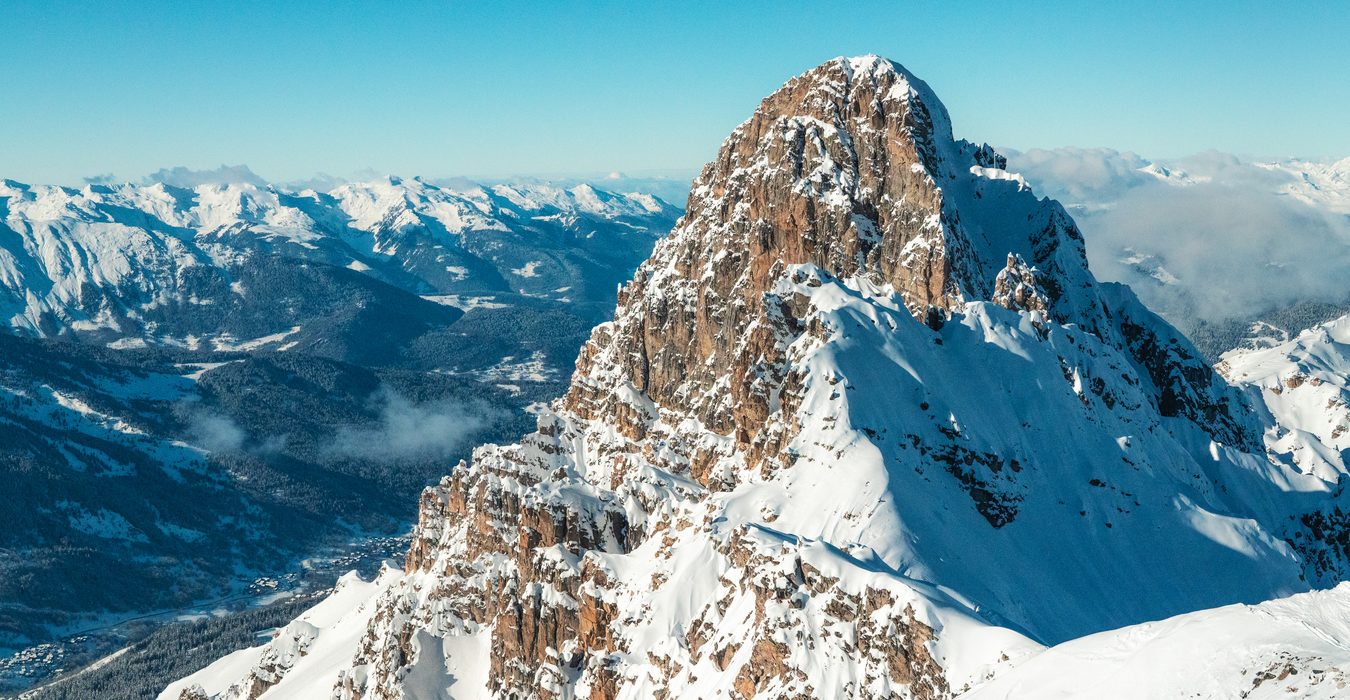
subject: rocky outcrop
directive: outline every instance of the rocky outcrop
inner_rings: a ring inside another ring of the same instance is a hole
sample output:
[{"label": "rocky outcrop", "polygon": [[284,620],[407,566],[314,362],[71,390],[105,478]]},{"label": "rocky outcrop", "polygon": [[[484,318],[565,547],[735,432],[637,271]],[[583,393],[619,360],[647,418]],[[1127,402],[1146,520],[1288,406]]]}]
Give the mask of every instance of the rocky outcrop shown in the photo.
[{"label": "rocky outcrop", "polygon": [[[781,435],[763,434],[773,402],[791,391],[782,372],[784,348],[796,331],[790,306],[768,293],[789,265],[811,264],[839,278],[860,276],[896,290],[915,316],[946,315],[971,299],[988,298],[997,278],[978,252],[1006,241],[990,240],[963,225],[960,199],[970,195],[949,184],[971,167],[990,167],[1003,163],[990,148],[954,141],[947,112],[923,82],[883,59],[830,62],[793,80],[765,100],[750,119],[735,130],[695,182],[685,218],[624,289],[615,321],[599,330],[580,356],[576,380],[563,405],[581,418],[618,417],[634,439],[641,437],[641,415],[615,399],[617,384],[626,383],[659,405],[685,407],[712,432],[735,435],[738,447],[770,460]],[[1023,301],[1046,311],[1053,304],[1042,289],[1060,290],[1090,283],[1079,234],[1056,206],[1033,207],[1034,238],[1012,242],[1030,258],[1046,263],[1039,283],[1022,262],[1032,284]],[[1066,303],[1062,316],[1075,315]],[[1022,257],[1004,249],[1010,260]]]},{"label": "rocky outcrop", "polygon": [[[494,693],[568,694],[573,686],[605,698],[621,684],[613,655],[634,652],[612,632],[618,614],[604,554],[624,554],[656,540],[658,550],[679,545],[677,533],[709,526],[699,499],[790,467],[804,378],[791,370],[794,343],[828,331],[811,323],[809,299],[782,290],[780,282],[793,266],[810,265],[838,278],[857,277],[895,290],[913,316],[948,315],[996,287],[942,187],[963,159],[984,168],[1001,163],[990,149],[953,141],[946,112],[921,81],[881,59],[836,60],[786,84],[737,129],[696,181],[686,217],[622,291],[614,321],[598,328],[580,354],[572,389],[522,445],[482,451],[424,498],[419,533],[407,560],[408,569],[437,575],[441,591],[435,614],[474,630],[491,630]],[[738,571],[722,599],[704,608],[685,636],[689,649],[659,658],[663,673],[679,677],[708,658],[743,696],[814,691],[801,684],[802,670],[774,635],[795,630],[763,617],[766,606],[792,606],[796,589],[762,581],[775,558],[734,536],[710,543],[710,553]],[[876,659],[859,683],[882,680],[885,687],[912,687],[915,697],[945,697],[945,679],[926,649],[932,633],[906,606],[895,607],[896,623],[877,624],[875,610],[895,605],[894,598],[871,589],[849,595],[823,588],[854,620],[847,647]],[[1037,242],[1021,241],[1028,254],[1051,260],[1067,249],[1078,259],[1048,267],[1083,274],[1081,246],[1048,210]],[[396,681],[409,653],[388,654],[375,647],[356,664],[370,667],[368,684],[349,694],[396,697]],[[738,595],[754,600],[753,624],[740,640],[709,649],[701,634],[715,634]],[[1064,289],[1070,281],[1039,283],[1027,269],[1034,290],[1016,297],[1046,312],[1053,306],[1042,286]],[[655,482],[660,472],[692,480],[687,490]],[[991,506],[992,523],[1012,519],[1010,507]],[[437,627],[436,618],[407,621],[406,625]]]},{"label": "rocky outcrop", "polygon": [[1013,254],[1009,254],[1006,267],[996,277],[992,301],[1008,309],[1018,311],[1045,311],[1050,303],[1037,278],[1037,271],[1018,256]]}]

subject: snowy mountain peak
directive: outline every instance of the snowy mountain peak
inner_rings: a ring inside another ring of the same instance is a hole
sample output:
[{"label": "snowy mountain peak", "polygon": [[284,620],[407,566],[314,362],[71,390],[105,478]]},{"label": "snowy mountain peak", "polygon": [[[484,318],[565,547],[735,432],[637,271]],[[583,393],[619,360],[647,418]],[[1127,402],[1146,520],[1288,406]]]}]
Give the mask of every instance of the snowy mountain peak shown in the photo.
[{"label": "snowy mountain peak", "polygon": [[951,136],[950,120],[944,106],[927,84],[902,66],[888,59],[872,54],[850,57],[839,56],[805,75],[822,69],[842,71],[850,82],[880,82],[889,85],[887,99],[917,100],[923,103],[925,109],[940,117],[932,125],[938,131],[937,136]]},{"label": "snowy mountain peak", "polygon": [[[892,62],[873,56],[835,59],[797,77],[763,101],[751,119],[739,126],[695,183],[686,221],[718,216],[733,196],[745,210],[727,222],[740,247],[754,248],[738,221],[753,221],[766,207],[777,207],[778,228],[786,231],[793,216],[812,229],[795,242],[769,241],[761,246],[767,256],[787,255],[783,262],[811,262],[840,277],[865,274],[898,290],[916,315],[926,315],[930,306],[946,311],[974,299],[989,299],[1005,256],[1016,253],[1041,269],[1049,281],[1054,314],[1088,323],[1096,312],[1080,234],[1058,204],[1038,200],[1021,179],[1003,172],[1004,159],[987,146],[954,140],[945,108],[925,83]],[[1028,224],[1010,229],[995,223],[1014,218],[1009,209],[1027,218]],[[685,225],[684,229],[703,230],[709,227]]]},{"label": "snowy mountain peak", "polygon": [[1172,168],[1156,163],[1150,163],[1138,169],[1139,172],[1149,175],[1161,181],[1180,186],[1193,185],[1206,180],[1208,178],[1195,178],[1183,170]]}]

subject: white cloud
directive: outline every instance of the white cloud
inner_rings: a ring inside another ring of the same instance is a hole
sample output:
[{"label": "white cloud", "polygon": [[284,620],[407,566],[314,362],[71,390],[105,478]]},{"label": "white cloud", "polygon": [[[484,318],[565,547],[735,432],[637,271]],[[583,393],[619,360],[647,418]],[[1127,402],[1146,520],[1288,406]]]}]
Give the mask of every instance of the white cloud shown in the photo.
[{"label": "white cloud", "polygon": [[196,170],[181,166],[160,169],[146,178],[150,182],[160,182],[168,185],[186,188],[193,188],[200,185],[251,184],[261,187],[267,185],[266,181],[256,174],[245,164],[230,166],[222,165],[215,169],[203,170]]},{"label": "white cloud", "polygon": [[196,445],[210,452],[237,452],[241,450],[247,437],[245,432],[230,417],[202,411],[193,416],[189,425],[189,431]]},{"label": "white cloud", "polygon": [[470,440],[503,417],[503,411],[485,403],[441,400],[415,404],[399,394],[386,389],[379,394],[377,400],[381,403],[379,423],[373,427],[349,426],[338,431],[331,449],[334,454],[367,459],[390,458],[445,458],[466,446]]}]

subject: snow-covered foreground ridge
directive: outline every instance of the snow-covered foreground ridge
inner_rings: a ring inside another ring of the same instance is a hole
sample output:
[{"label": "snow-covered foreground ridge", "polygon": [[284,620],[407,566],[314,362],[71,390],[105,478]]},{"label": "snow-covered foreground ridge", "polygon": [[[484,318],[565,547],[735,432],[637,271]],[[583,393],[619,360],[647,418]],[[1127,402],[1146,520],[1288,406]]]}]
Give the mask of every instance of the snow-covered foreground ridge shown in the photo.
[{"label": "snow-covered foreground ridge", "polygon": [[1067,642],[1035,656],[968,695],[967,700],[1010,700],[1029,697],[1156,698],[1340,698],[1350,695],[1350,649],[1350,586],[1349,582],[1331,590],[1310,592],[1254,605],[1232,605],[1096,634]]},{"label": "snow-covered foreground ridge", "polygon": [[[165,698],[718,697],[955,697],[1016,681],[1016,697],[1061,696],[1036,680],[1049,654],[1074,657],[1079,678],[1119,679],[1118,694],[1140,696],[1104,653],[1074,654],[1079,645],[1198,645],[1188,637],[1121,631],[1123,642],[1088,635],[1178,615],[1200,618],[1141,629],[1183,630],[1263,664],[1286,652],[1304,679],[1312,663],[1327,682],[1301,691],[1333,697],[1346,643],[1340,615],[1350,591],[1339,589],[1257,608],[1194,612],[1288,596],[1344,577],[1344,540],[1335,529],[1341,470],[1311,471],[1267,453],[1252,395],[1221,380],[1182,336],[1139,304],[1127,287],[1098,283],[1087,268],[1081,234],[1059,204],[1036,197],[991,148],[953,139],[946,111],[924,83],[888,60],[871,57],[833,60],[788,82],[732,133],[695,183],[684,218],[621,292],[613,321],[599,326],[581,352],[571,387],[518,445],[484,445],[424,497],[404,572],[387,572],[344,619],[364,630],[336,653],[292,654],[294,629],[264,648],[233,656],[165,690]],[[1196,654],[1144,695],[1168,698],[1185,689],[1286,688],[1289,676],[1256,685],[1258,668]],[[1261,610],[1279,610],[1287,626],[1260,626]],[[1099,698],[1103,688],[1073,683],[1066,694]],[[300,620],[319,645],[333,628]]]}]

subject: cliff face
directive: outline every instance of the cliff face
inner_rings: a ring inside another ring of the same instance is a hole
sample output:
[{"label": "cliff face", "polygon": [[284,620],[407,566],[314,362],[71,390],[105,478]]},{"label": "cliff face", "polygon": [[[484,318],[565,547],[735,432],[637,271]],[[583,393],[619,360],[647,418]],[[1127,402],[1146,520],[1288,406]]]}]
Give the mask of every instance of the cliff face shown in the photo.
[{"label": "cliff face", "polygon": [[[564,403],[567,409],[589,419],[611,411],[615,383],[623,381],[661,405],[685,407],[716,433],[733,434],[741,448],[757,440],[771,402],[781,382],[782,351],[774,335],[782,330],[770,315],[783,315],[766,297],[789,265],[812,264],[838,277],[860,276],[895,289],[913,314],[938,319],[970,298],[983,298],[992,278],[983,268],[941,185],[956,175],[952,157],[998,165],[993,152],[953,141],[946,112],[923,83],[880,58],[830,62],[794,80],[766,99],[747,122],[734,131],[694,184],[685,218],[625,289],[614,323],[598,332],[578,361],[579,378]],[[1076,231],[1055,227],[1048,211],[1041,213],[1050,256],[1067,240],[1069,268],[1085,267]]]},{"label": "cliff face", "polygon": [[[1037,198],[990,148],[954,140],[945,110],[922,82],[887,60],[867,57],[831,61],[787,83],[734,132],[695,183],[686,216],[623,290],[613,321],[599,326],[581,352],[572,386],[518,445],[483,447],[425,496],[404,574],[389,573],[368,603],[369,625],[341,662],[302,676],[338,698],[465,697],[951,697],[1051,642],[1172,614],[1305,589],[1298,557],[1266,524],[1283,522],[1282,489],[1326,492],[1327,482],[1268,462],[1259,453],[1260,427],[1237,393],[1218,379],[1181,337],[1120,287],[1098,284],[1087,269],[1080,232],[1058,204]],[[208,696],[286,695],[306,686],[269,666],[265,680],[197,690]]]}]

